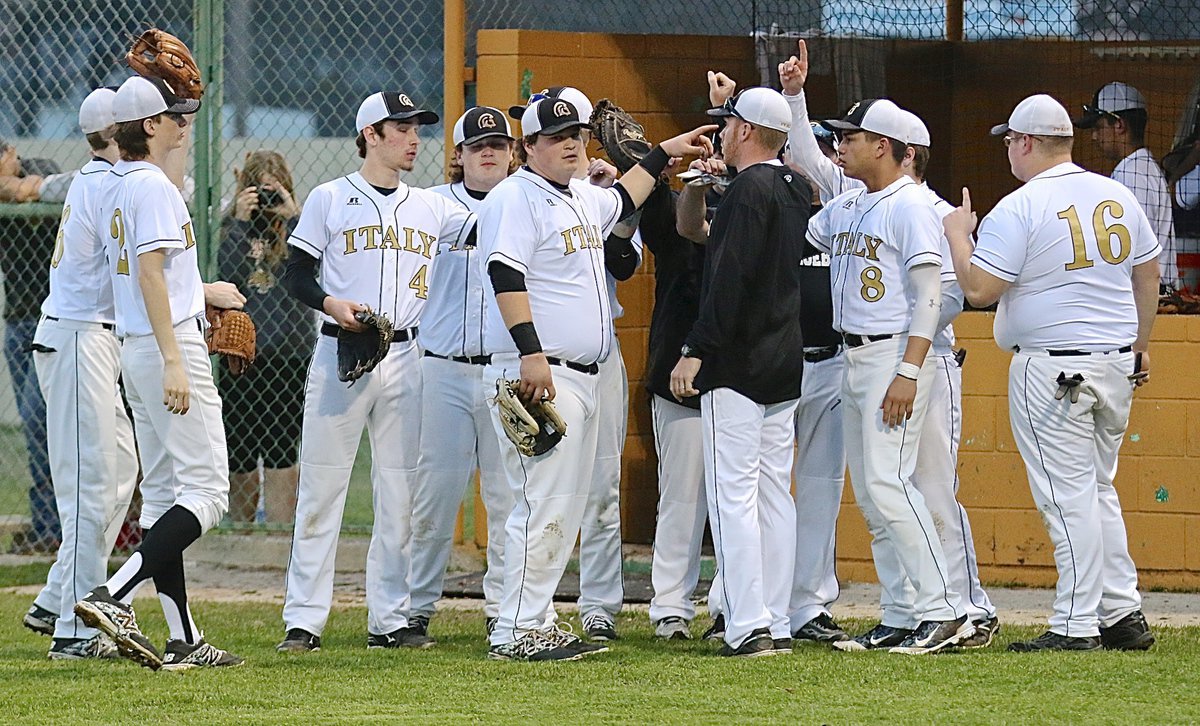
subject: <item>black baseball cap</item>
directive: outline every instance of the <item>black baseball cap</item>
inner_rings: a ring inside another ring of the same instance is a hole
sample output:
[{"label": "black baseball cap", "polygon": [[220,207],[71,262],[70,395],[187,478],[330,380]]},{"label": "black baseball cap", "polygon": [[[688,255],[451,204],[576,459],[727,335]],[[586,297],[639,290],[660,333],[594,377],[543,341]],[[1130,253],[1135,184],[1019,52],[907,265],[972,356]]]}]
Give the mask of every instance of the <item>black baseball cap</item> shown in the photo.
[{"label": "black baseball cap", "polygon": [[473,143],[482,139],[492,137],[501,137],[513,141],[509,121],[499,109],[486,106],[478,106],[469,110],[458,119],[453,130],[453,141],[455,146]]},{"label": "black baseball cap", "polygon": [[360,132],[367,127],[384,120],[413,120],[417,123],[425,125],[436,124],[439,120],[439,115],[432,111],[417,108],[405,93],[382,91],[368,96],[361,104],[356,117],[356,130]]},{"label": "black baseball cap", "polygon": [[528,136],[533,134],[552,135],[574,128],[589,128],[588,120],[582,118],[580,112],[573,103],[563,99],[545,98],[535,102],[525,109],[521,121],[523,135]]}]

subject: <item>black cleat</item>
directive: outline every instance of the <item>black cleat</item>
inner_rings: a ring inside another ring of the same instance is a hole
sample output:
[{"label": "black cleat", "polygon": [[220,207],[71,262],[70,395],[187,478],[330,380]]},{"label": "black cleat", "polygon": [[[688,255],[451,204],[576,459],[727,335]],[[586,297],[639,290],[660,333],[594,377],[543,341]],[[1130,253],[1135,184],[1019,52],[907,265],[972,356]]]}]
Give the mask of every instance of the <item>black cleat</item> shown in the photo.
[{"label": "black cleat", "polygon": [[1155,642],[1155,637],[1151,631],[1142,612],[1138,610],[1126,616],[1111,626],[1100,628],[1100,637],[1103,648],[1111,650],[1148,650]]},{"label": "black cleat", "polygon": [[98,586],[75,604],[74,611],[86,625],[101,631],[112,639],[121,655],[153,670],[158,670],[162,664],[162,659],[156,649],[140,630],[137,624],[133,608],[113,598],[105,586]]},{"label": "black cleat", "polygon": [[714,619],[711,625],[702,635],[702,640],[709,640],[718,641],[723,640],[726,630],[724,614],[719,614]]},{"label": "black cleat", "polygon": [[420,625],[409,625],[386,634],[368,634],[367,649],[389,649],[398,648],[427,649],[436,645],[436,641],[424,633],[424,629]]},{"label": "black cleat", "polygon": [[1000,631],[1000,623],[996,615],[982,620],[974,622],[975,630],[974,634],[960,641],[957,645],[958,648],[967,649],[979,649],[988,647],[992,642],[995,636]]},{"label": "black cleat", "polygon": [[38,634],[52,636],[54,632],[57,615],[53,612],[41,607],[34,603],[25,614],[22,619],[22,624],[28,629]]},{"label": "black cleat", "polygon": [[751,632],[738,647],[734,648],[727,644],[723,645],[718,654],[723,657],[730,657],[747,658],[777,655],[776,644],[767,628],[760,628]]},{"label": "black cleat", "polygon": [[890,627],[880,623],[869,631],[851,639],[830,643],[834,648],[846,652],[857,652],[870,650],[887,649],[898,646],[914,632],[910,629]]},{"label": "black cleat", "polygon": [[934,653],[952,646],[974,634],[975,628],[965,615],[954,620],[942,621],[925,621],[919,624],[916,630],[899,645],[888,650],[892,653],[916,655]]},{"label": "black cleat", "polygon": [[276,646],[277,652],[298,653],[319,651],[321,647],[321,637],[298,627],[288,630],[283,641]]},{"label": "black cleat", "polygon": [[1030,641],[1010,643],[1008,650],[1014,652],[1069,651],[1093,651],[1102,649],[1100,636],[1074,637],[1061,635],[1049,631]]},{"label": "black cleat", "polygon": [[586,615],[582,619],[583,628],[588,638],[593,641],[605,642],[617,640],[618,636],[614,620],[606,612],[597,612]]},{"label": "black cleat", "polygon": [[850,636],[835,622],[829,614],[822,613],[811,620],[792,634],[793,639],[801,641],[830,644],[850,640]]}]

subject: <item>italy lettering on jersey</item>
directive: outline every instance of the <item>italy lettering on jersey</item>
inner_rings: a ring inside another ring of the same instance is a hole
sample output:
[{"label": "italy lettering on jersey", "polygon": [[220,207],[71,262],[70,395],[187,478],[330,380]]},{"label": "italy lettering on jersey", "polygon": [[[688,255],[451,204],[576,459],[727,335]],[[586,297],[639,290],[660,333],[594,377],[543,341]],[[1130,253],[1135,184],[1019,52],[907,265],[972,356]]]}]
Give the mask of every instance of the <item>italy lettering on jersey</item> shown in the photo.
[{"label": "italy lettering on jersey", "polygon": [[[604,260],[604,241],[617,223],[622,199],[615,188],[604,189],[574,178],[565,192],[531,171],[520,169],[493,189],[479,210],[480,272],[486,276],[486,265],[495,259],[523,273],[534,320],[545,355],[584,364],[604,361],[611,351],[614,336]],[[493,295],[489,293],[485,322],[485,353],[516,353],[516,348],[503,321]]]},{"label": "italy lettering on jersey", "polygon": [[[483,279],[481,267],[476,260],[478,253],[475,246],[466,246],[459,239],[442,237],[437,243],[436,253],[429,272],[429,295],[420,318],[420,342],[425,350],[444,356],[477,356],[483,354],[483,321],[485,306],[485,284],[490,284]],[[438,193],[477,213],[482,201],[469,196],[462,182],[429,188],[430,192]]]},{"label": "italy lettering on jersey", "polygon": [[863,189],[852,190],[830,200],[809,222],[807,235],[810,243],[831,256],[831,288],[834,310],[834,328],[840,332],[867,335],[904,333],[909,329],[913,298],[907,270],[923,264],[942,264],[942,230],[940,220],[927,194],[908,177],[902,177],[882,190],[870,193]]},{"label": "italy lettering on jersey", "polygon": [[118,161],[104,177],[98,197],[97,222],[105,242],[109,268],[112,278],[117,334],[121,336],[152,335],[152,331],[138,277],[140,255],[165,249],[164,274],[173,326],[204,313],[204,295],[191,219],[180,192],[157,166],[145,161]]},{"label": "italy lettering on jersey", "polygon": [[67,193],[49,271],[49,294],[41,308],[43,314],[52,317],[85,322],[115,324],[112,277],[106,257],[105,243],[97,217],[100,188],[112,165],[104,159],[92,159],[74,175]]},{"label": "italy lettering on jersey", "polygon": [[1089,172],[1072,163],[1063,163],[1042,172],[1000,201],[981,223],[972,262],[985,271],[1012,284],[1000,298],[993,336],[1001,348],[1032,348],[1107,351],[1132,344],[1137,337],[1137,314],[1131,281],[1133,266],[1157,259],[1162,248],[1140,204],[1130,190],[1110,178]]},{"label": "italy lettering on jersey", "polygon": [[[466,208],[440,194],[402,184],[391,195],[381,195],[356,172],[317,186],[306,200],[299,220],[288,242],[320,261],[320,284],[330,296],[365,304],[389,317],[398,330],[417,325],[429,293],[429,267],[439,244],[457,244],[469,234],[475,216]],[[335,322],[322,312],[323,321]]]}]

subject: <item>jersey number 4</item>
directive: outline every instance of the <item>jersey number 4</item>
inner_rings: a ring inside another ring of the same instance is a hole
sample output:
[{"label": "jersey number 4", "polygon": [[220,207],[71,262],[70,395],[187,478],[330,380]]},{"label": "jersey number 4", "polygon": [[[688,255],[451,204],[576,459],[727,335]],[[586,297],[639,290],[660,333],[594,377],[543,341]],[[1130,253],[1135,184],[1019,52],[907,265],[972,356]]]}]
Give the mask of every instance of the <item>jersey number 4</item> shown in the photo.
[{"label": "jersey number 4", "polygon": [[[1096,248],[1102,260],[1109,264],[1116,265],[1122,263],[1131,252],[1131,236],[1128,228],[1117,221],[1123,217],[1124,211],[1123,207],[1118,201],[1108,200],[1099,204],[1093,211],[1091,218]],[[1085,234],[1076,207],[1073,205],[1058,213],[1057,217],[1067,222],[1071,234],[1073,250],[1072,260],[1064,266],[1067,271],[1091,268],[1095,263],[1088,255]],[[1111,223],[1106,223],[1106,216],[1113,218]],[[1115,237],[1117,243],[1115,251],[1113,241]]]},{"label": "jersey number 4", "polygon": [[422,265],[409,282],[408,287],[415,291],[415,296],[419,299],[426,299],[428,289],[426,277],[427,277],[427,265]]}]

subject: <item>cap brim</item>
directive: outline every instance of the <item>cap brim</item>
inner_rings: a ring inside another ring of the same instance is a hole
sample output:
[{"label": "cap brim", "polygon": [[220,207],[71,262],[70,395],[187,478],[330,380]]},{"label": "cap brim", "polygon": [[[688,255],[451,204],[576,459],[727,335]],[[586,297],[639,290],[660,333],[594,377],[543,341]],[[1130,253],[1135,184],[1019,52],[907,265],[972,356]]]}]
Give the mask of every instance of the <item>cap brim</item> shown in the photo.
[{"label": "cap brim", "polygon": [[1008,123],[1006,122],[993,126],[990,131],[990,135],[995,136],[999,136],[1004,134],[1008,132],[1009,128]]},{"label": "cap brim", "polygon": [[198,99],[177,99],[175,103],[169,106],[163,113],[171,113],[187,115],[196,113],[199,109],[202,102]]},{"label": "cap brim", "polygon": [[503,138],[511,141],[516,140],[510,135],[498,131],[496,132],[490,132],[479,134],[468,139],[464,139],[458,143],[465,145],[474,143],[487,138]]},{"label": "cap brim", "polygon": [[736,115],[723,107],[718,108],[708,109],[706,115],[714,117],[730,117]]},{"label": "cap brim", "polygon": [[514,105],[509,107],[508,114],[510,118],[520,121],[527,107],[526,105]]},{"label": "cap brim", "polygon": [[428,110],[418,109],[413,111],[403,112],[390,115],[380,120],[414,121],[418,124],[423,125],[430,125],[438,123],[440,117],[434,112]]},{"label": "cap brim", "polygon": [[1085,129],[1094,127],[1098,122],[1102,114],[1098,113],[1088,112],[1079,118],[1073,120],[1073,125],[1078,128],[1083,128]]},{"label": "cap brim", "polygon": [[859,131],[863,130],[861,127],[850,122],[838,119],[822,121],[821,124],[824,128],[835,132],[840,131]]},{"label": "cap brim", "polygon": [[586,128],[590,128],[590,124],[579,121],[570,121],[541,129],[537,133],[544,136],[555,135],[569,129],[576,128],[582,129]]}]

